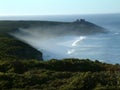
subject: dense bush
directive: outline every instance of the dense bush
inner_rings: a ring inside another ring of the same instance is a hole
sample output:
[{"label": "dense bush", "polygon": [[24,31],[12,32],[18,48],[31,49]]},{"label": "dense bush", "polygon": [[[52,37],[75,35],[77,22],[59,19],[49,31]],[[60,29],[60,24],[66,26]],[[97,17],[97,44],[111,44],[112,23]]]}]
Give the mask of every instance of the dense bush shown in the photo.
[{"label": "dense bush", "polygon": [[[0,89],[16,89],[14,90],[21,89],[27,89],[31,90],[35,89],[50,90],[94,90],[108,90],[112,89],[119,90],[120,83],[120,73],[118,70],[119,66],[120,68],[119,64],[114,65],[110,64],[103,63],[98,61],[85,60],[73,59],[67,59],[63,60],[53,60],[47,61],[29,60],[12,60],[14,61],[6,60],[0,60]],[[97,68],[99,67],[100,69]]]}]

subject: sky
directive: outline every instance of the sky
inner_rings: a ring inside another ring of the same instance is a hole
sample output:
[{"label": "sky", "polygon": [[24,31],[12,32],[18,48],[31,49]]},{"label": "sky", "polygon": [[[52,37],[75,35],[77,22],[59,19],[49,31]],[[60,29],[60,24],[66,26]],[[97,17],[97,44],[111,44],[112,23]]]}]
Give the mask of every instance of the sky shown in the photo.
[{"label": "sky", "polygon": [[120,0],[0,0],[0,16],[11,15],[65,15],[82,14],[98,14],[115,13],[120,13]]}]

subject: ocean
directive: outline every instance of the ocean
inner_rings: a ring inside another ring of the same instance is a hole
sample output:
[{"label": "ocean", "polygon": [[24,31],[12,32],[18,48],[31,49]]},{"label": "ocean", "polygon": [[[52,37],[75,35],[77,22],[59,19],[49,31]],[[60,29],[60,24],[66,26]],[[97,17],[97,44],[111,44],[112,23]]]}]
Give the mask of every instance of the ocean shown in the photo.
[{"label": "ocean", "polygon": [[[0,17],[0,20],[31,20],[53,21],[72,22],[76,20],[77,19],[81,19],[81,18],[100,26],[103,27],[109,31],[109,33],[105,34],[101,34],[85,36],[71,36],[61,37],[50,40],[48,40],[44,42],[42,40],[43,44],[43,47],[39,47],[38,48],[39,44],[37,46],[33,45],[35,48],[43,52],[44,58],[46,60],[54,58],[58,59],[69,58],[77,58],[84,59],[99,60],[103,62],[111,63],[115,64],[116,63],[120,63],[120,14],[99,14],[94,15],[63,15],[39,16],[25,16],[7,17]],[[44,48],[44,44],[48,44],[49,42],[49,46],[45,47]],[[35,43],[40,42],[39,39],[36,39]],[[46,53],[45,49],[46,50],[49,49]],[[51,41],[51,45],[50,43]],[[34,44],[34,41],[33,42]]]}]

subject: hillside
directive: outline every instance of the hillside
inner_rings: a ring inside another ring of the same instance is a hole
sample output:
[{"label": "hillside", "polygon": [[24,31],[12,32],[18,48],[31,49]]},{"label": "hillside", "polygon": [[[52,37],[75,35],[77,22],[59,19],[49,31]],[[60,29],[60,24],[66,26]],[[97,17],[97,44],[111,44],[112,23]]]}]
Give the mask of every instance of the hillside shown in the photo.
[{"label": "hillside", "polygon": [[[30,33],[25,33],[24,31],[19,31],[19,28],[21,28],[28,29],[28,31],[29,32],[37,32],[38,34],[42,32],[45,33],[45,34],[46,36],[44,36],[45,38],[47,35],[48,39],[49,37],[67,35],[84,35],[84,34],[88,35],[100,33],[106,33],[107,31],[103,28],[87,21],[81,20],[82,21],[68,22],[62,22],[44,21],[0,21],[0,58],[11,58],[28,59],[35,59],[42,60],[42,53],[34,48],[28,44],[22,41],[21,42],[21,38],[15,39],[13,36],[20,34],[25,36],[26,35]],[[33,30],[34,31],[30,31],[28,28],[31,28],[32,26]],[[33,29],[36,28],[37,27],[42,28],[41,30],[39,29]],[[10,32],[11,33],[15,34],[12,36],[10,36]],[[46,35],[46,32],[48,34]]]},{"label": "hillside", "polygon": [[[53,31],[56,36],[63,35],[80,35],[84,34],[89,35],[100,33],[104,33],[108,32],[105,29],[94,24],[86,21],[74,22],[58,22],[38,21],[0,21],[0,89],[3,90],[119,90],[120,88],[120,65],[118,64],[112,65],[114,64],[109,64],[98,61],[99,60],[92,61],[88,59],[79,59],[71,58],[67,59],[59,60],[54,59],[46,61],[43,61],[43,57],[42,52],[38,51],[34,48],[28,44],[20,40],[19,38],[17,39],[13,36],[10,35],[10,33],[14,33],[14,34],[18,33],[26,35],[29,33],[19,31],[19,28],[23,28],[26,29],[32,27],[41,27],[46,30],[46,29],[53,28],[50,30],[54,30],[50,33],[53,33]],[[59,29],[55,29],[59,27],[62,27]]]},{"label": "hillside", "polygon": [[[78,32],[79,35],[84,34],[88,34],[103,33],[107,33],[108,31],[102,27],[99,26],[90,22],[80,19],[80,21],[68,22],[63,22],[47,21],[0,21],[0,32],[10,32],[16,30],[20,28],[24,28],[37,27],[41,27],[46,29],[51,28],[55,29],[56,27],[58,30],[58,32],[65,30],[64,31],[63,33],[69,34],[69,32],[71,32],[75,34],[77,34]],[[55,31],[54,29],[53,31]]]},{"label": "hillside", "polygon": [[2,34],[0,34],[0,59],[3,59],[1,60],[6,59],[4,60],[9,59],[11,60],[12,59],[35,59],[42,60],[42,53],[38,51],[29,45],[14,38],[8,35]]},{"label": "hillside", "polygon": [[100,62],[98,60],[94,61],[92,61],[88,59],[71,59],[57,60],[53,59],[55,60],[44,61],[32,60],[23,60],[5,61],[1,61],[0,59],[0,89],[3,90],[9,89],[10,90],[54,90],[119,90],[120,88],[120,74],[119,69],[120,71],[120,65],[118,64],[114,65]]}]

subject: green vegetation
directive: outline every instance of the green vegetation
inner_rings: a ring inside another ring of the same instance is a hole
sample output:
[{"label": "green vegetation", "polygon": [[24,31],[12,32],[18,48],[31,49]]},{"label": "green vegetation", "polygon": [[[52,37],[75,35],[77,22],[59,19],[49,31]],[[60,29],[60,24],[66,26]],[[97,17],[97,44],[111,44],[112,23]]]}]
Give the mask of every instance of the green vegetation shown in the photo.
[{"label": "green vegetation", "polygon": [[37,59],[42,60],[42,53],[38,51],[29,45],[25,43],[20,41],[9,35],[9,32],[11,32],[19,28],[20,27],[28,27],[29,25],[28,23],[24,24],[25,23],[21,21],[17,22],[19,21],[0,21],[0,59],[4,60],[9,59],[9,60],[18,59]]},{"label": "green vegetation", "polygon": [[3,34],[1,34],[0,37],[0,59],[4,60],[2,59],[8,59],[9,57],[10,61],[12,59],[37,59],[42,60],[42,53],[38,51],[29,45],[22,42],[16,39],[14,39],[14,38],[7,35],[7,36]]},{"label": "green vegetation", "polygon": [[51,25],[56,25],[61,23],[56,22],[50,23],[52,22],[38,22],[30,21],[26,22],[22,21],[0,21],[0,90],[4,90],[8,89],[15,90],[120,90],[120,65],[118,64],[114,65],[100,62],[96,60],[97,61],[92,61],[88,59],[84,59],[78,60],[80,59],[75,59],[69,58],[71,59],[57,60],[53,59],[53,60],[46,61],[42,61],[42,53],[37,51],[37,50],[26,44],[14,38],[7,33],[14,31],[20,27],[24,27],[25,28],[30,26],[31,25],[35,25],[39,24],[42,26],[46,25],[44,24]]},{"label": "green vegetation", "polygon": [[40,90],[119,90],[120,88],[120,75],[119,68],[120,70],[120,65],[117,64],[115,65],[103,63],[96,60],[97,61],[92,61],[88,59],[84,60],[74,59],[65,59],[63,60],[51,60],[47,61],[29,60],[16,60],[12,61],[6,60],[7,61],[0,60],[0,89],[3,90],[1,89],[24,90],[31,90],[35,89]]}]

